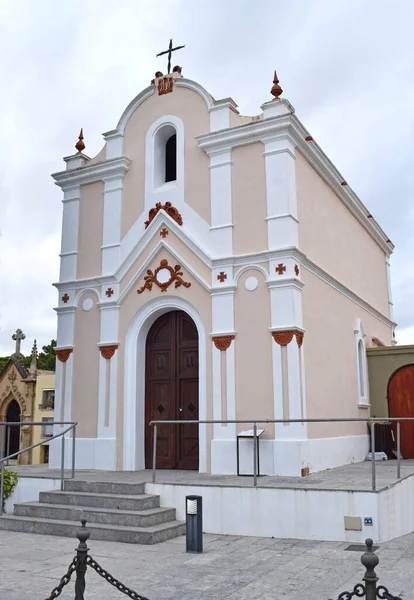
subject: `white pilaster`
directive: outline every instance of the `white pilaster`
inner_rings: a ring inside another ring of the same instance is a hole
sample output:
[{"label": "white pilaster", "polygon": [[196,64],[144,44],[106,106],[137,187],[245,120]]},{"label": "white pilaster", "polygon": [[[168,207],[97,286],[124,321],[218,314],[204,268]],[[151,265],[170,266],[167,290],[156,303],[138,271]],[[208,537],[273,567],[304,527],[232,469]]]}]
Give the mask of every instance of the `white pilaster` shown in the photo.
[{"label": "white pilaster", "polygon": [[[212,342],[213,398],[213,407],[214,419],[223,420],[222,407],[223,400],[225,397],[226,404],[227,420],[235,418],[235,339],[233,339],[230,344],[227,350],[219,350]],[[234,289],[224,289],[222,290],[215,290],[212,294],[212,336],[217,336],[234,335]],[[225,426],[218,424],[214,424],[214,439],[227,439],[235,440],[236,428],[235,424],[229,424]],[[222,388],[223,380],[222,361],[224,361],[224,371],[225,389]]]},{"label": "white pilaster", "polygon": [[104,180],[104,208],[103,231],[102,258],[102,274],[105,275],[113,274],[119,266],[120,262],[120,249],[121,245],[120,234],[121,210],[123,180],[122,176]]},{"label": "white pilaster", "polygon": [[[302,419],[302,412],[301,383],[301,366],[299,358],[300,349],[295,335],[292,340],[287,346],[287,367],[289,402],[289,419]],[[286,428],[289,432],[289,439],[306,439],[306,425],[299,423],[288,424]]]},{"label": "white pilaster", "polygon": [[302,305],[301,290],[303,286],[302,282],[296,279],[287,278],[283,281],[282,277],[279,281],[269,281],[268,284],[270,293],[271,311],[271,329],[292,329],[297,328],[302,329]]},{"label": "white pilaster", "polygon": [[104,134],[104,138],[106,142],[106,159],[108,160],[116,158],[122,157],[123,153],[123,134],[117,131],[107,132],[109,133]]},{"label": "white pilaster", "polygon": [[211,212],[212,247],[217,256],[227,256],[232,254],[233,250],[232,198],[231,177],[231,148],[210,153]]},{"label": "white pilaster", "polygon": [[262,140],[265,146],[264,156],[265,160],[267,211],[266,219],[268,226],[268,249],[275,249],[283,247],[298,246],[298,225],[296,191],[295,172],[295,152],[293,144],[286,138],[280,139]]},{"label": "white pilaster", "polygon": [[[118,350],[114,349],[113,356],[108,359],[100,355],[99,362],[99,381],[98,404],[98,438],[116,438],[116,406],[117,384],[117,372]],[[114,301],[106,304],[100,304],[100,314],[101,318],[99,346],[118,346],[119,307]]]},{"label": "white pilaster", "polygon": [[[213,393],[213,420],[222,420],[222,388],[221,365],[221,351],[212,343],[212,365],[213,379],[212,383]],[[218,423],[213,425],[214,438],[221,438],[222,426]]]},{"label": "white pilaster", "polygon": [[56,344],[58,348],[64,348],[73,347],[74,341],[74,331],[75,307],[71,306],[72,307],[63,307],[56,309],[58,315],[57,332],[57,344]]},{"label": "white pilaster", "polygon": [[73,352],[71,352],[67,361],[64,363],[66,366],[64,370],[65,374],[64,401],[64,421],[71,421],[72,419],[71,405],[72,397],[72,383],[73,361]]},{"label": "white pilaster", "polygon": [[62,226],[62,232],[60,262],[60,282],[76,280],[77,258],[79,215],[80,185],[73,186],[64,188]]},{"label": "white pilaster", "polygon": [[112,303],[100,304],[101,325],[100,328],[100,345],[109,344],[118,344],[118,332],[119,310],[119,306],[113,302]]},{"label": "white pilaster", "polygon": [[222,335],[234,333],[234,290],[223,290],[216,290],[211,294],[212,300],[212,335]]},{"label": "white pilaster", "polygon": [[388,290],[388,295],[389,315],[389,319],[393,321],[394,319],[393,310],[392,289],[391,285],[390,264],[390,259],[388,255],[386,258],[386,271]]},{"label": "white pilaster", "polygon": [[230,113],[233,109],[237,114],[237,106],[235,102],[230,98],[221,100],[215,101],[213,105],[210,109],[210,131],[212,132],[226,129],[230,127]]}]

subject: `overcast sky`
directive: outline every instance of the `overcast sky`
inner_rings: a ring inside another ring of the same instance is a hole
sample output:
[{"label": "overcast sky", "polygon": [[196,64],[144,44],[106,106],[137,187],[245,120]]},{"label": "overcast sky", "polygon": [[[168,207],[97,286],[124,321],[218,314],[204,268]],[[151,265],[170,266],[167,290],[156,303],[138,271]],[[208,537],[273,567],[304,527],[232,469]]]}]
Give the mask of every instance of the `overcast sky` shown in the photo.
[{"label": "overcast sky", "polygon": [[276,67],[285,96],[293,105],[302,121],[397,246],[392,259],[393,294],[398,343],[414,343],[414,59],[413,43],[414,2],[410,0],[243,0],[70,0],[0,0],[0,136],[0,355],[14,351],[11,335],[19,326],[27,334],[21,350],[28,354],[35,336],[40,347],[56,336],[57,290],[51,286],[58,278],[62,205],[60,189],[55,186],[49,174],[64,169],[62,157],[72,154],[80,127],[84,128],[87,155],[94,156],[104,144],[101,133],[114,128],[124,108],[150,81],[157,69],[166,71],[165,57],[156,59],[154,54],[165,49],[171,36],[176,44],[187,44],[172,61],[183,66],[183,75],[201,83],[216,98],[232,96],[243,114],[259,114],[261,104],[269,99],[273,71]]}]

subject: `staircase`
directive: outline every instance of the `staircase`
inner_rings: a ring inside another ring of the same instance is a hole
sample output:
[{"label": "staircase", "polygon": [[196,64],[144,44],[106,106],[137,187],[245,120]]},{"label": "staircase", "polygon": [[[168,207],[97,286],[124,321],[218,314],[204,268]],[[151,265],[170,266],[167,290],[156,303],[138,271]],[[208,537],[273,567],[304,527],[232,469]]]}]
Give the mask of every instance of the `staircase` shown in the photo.
[{"label": "staircase", "polygon": [[161,508],[159,495],[145,494],[145,483],[119,483],[89,482],[70,480],[65,482],[65,491],[39,492],[39,502],[14,504],[14,514],[4,514],[0,519],[0,529],[20,532],[73,537],[80,525],[80,518],[87,518],[87,526],[94,540],[114,541],[126,543],[145,544],[155,544],[185,534],[185,523],[176,521],[175,509]]}]

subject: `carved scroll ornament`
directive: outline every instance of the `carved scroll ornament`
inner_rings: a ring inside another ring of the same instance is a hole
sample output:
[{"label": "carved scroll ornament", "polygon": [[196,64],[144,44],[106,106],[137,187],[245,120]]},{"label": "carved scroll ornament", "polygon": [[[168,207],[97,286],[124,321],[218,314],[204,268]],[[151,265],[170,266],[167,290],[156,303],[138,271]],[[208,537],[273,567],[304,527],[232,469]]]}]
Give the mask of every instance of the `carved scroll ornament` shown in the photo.
[{"label": "carved scroll ornament", "polygon": [[154,208],[150,209],[149,213],[149,217],[145,224],[145,228],[147,228],[153,220],[160,210],[164,210],[173,220],[177,222],[177,224],[181,226],[183,223],[182,217],[178,210],[170,203],[172,202],[167,202],[164,204],[157,202]]},{"label": "carved scroll ornament", "polygon": [[212,338],[215,345],[217,349],[221,351],[225,351],[230,347],[231,343],[235,338],[235,336],[233,335],[226,335],[222,336],[216,336]]},{"label": "carved scroll ornament", "polygon": [[295,335],[298,347],[302,347],[304,334],[302,331],[296,330],[292,330],[272,331],[272,335],[275,342],[282,346],[288,345],[292,340],[294,335]]},{"label": "carved scroll ornament", "polygon": [[107,359],[108,360],[112,358],[115,352],[118,348],[118,344],[112,344],[114,345],[110,345],[100,346],[99,349],[103,358]]},{"label": "carved scroll ornament", "polygon": [[[154,283],[160,288],[162,292],[166,292],[169,286],[174,283],[175,288],[182,286],[189,288],[192,284],[183,280],[183,274],[181,265],[175,265],[174,268],[169,265],[167,259],[162,259],[159,266],[153,271],[151,270],[147,270],[147,274],[144,278],[145,284],[136,292],[140,294],[146,289],[151,291]],[[169,272],[169,279],[164,279],[167,277]],[[160,272],[164,271],[164,273]]]},{"label": "carved scroll ornament", "polygon": [[68,349],[64,349],[56,350],[56,355],[60,362],[66,362],[73,351],[72,347]]}]

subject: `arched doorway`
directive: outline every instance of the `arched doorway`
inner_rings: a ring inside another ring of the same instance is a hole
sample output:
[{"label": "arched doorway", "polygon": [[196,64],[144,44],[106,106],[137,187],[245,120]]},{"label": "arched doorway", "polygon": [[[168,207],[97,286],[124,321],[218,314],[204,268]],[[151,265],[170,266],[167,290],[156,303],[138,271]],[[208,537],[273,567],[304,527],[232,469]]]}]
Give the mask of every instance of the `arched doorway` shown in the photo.
[{"label": "arched doorway", "polygon": [[[6,429],[5,451],[6,455],[14,454],[14,453],[19,451],[20,447],[20,426],[7,426]],[[6,422],[20,422],[21,411],[20,406],[14,398],[10,403],[7,409],[6,416]]]},{"label": "arched doorway", "polygon": [[[146,468],[152,468],[153,434],[153,427],[148,425],[151,420],[199,420],[199,400],[198,396],[199,378],[198,334],[196,325],[189,315],[182,311],[170,311],[159,317],[150,328],[146,341],[145,364],[145,464]],[[169,469],[199,469],[199,450],[198,425],[182,424],[158,426],[157,439],[157,467]]]},{"label": "arched doorway", "polygon": [[[387,395],[388,399],[389,415],[392,418],[405,417],[414,417],[414,364],[402,366],[391,377],[388,384],[388,390]],[[414,421],[402,421],[400,426],[401,438],[401,453],[404,458],[414,458]],[[393,424],[394,435],[396,438],[396,424]]]}]

